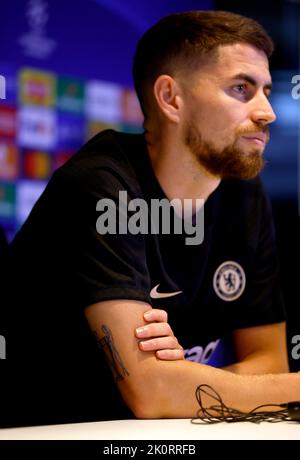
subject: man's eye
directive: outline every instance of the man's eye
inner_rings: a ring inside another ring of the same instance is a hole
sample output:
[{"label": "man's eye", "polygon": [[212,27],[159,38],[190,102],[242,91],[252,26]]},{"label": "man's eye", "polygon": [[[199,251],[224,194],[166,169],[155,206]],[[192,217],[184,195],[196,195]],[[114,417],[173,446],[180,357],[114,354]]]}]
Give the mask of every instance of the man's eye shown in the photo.
[{"label": "man's eye", "polygon": [[234,88],[235,91],[241,94],[243,94],[246,90],[246,85],[242,84],[238,84],[240,85],[235,85]]}]

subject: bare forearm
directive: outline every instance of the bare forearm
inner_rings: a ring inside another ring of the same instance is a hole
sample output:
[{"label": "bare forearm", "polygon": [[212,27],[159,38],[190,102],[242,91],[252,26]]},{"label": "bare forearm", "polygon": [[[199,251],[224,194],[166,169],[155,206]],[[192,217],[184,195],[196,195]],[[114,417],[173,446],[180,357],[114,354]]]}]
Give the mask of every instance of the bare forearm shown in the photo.
[{"label": "bare forearm", "polygon": [[260,375],[268,373],[284,373],[289,372],[288,361],[284,355],[280,358],[271,354],[266,353],[262,352],[258,352],[250,355],[244,360],[230,365],[223,368],[223,369],[237,374],[244,375]]},{"label": "bare forearm", "polygon": [[[243,411],[248,411],[261,404],[277,404],[300,399],[300,374],[284,374],[256,376],[240,375],[200,364],[182,360],[170,361],[162,361],[156,358],[154,352],[146,353],[139,349],[138,341],[133,333],[142,323],[142,316],[150,307],[142,302],[122,300],[100,302],[85,309],[88,321],[97,338],[99,345],[106,355],[114,376],[125,401],[138,418],[186,418],[194,417],[199,409],[195,394],[196,388],[201,384],[207,384],[214,388],[220,395],[227,406],[234,407]],[[205,397],[203,403],[208,407],[215,402]]]},{"label": "bare forearm", "polygon": [[[226,405],[244,411],[248,411],[261,404],[279,404],[300,399],[300,375],[294,374],[272,374],[257,376],[246,376],[238,375],[222,370],[186,361],[164,362],[152,391],[135,412],[138,418],[187,418],[194,417],[199,409],[195,394],[197,386],[201,384],[207,384],[214,388],[220,395]],[[207,408],[216,402],[207,396],[202,400]]]}]

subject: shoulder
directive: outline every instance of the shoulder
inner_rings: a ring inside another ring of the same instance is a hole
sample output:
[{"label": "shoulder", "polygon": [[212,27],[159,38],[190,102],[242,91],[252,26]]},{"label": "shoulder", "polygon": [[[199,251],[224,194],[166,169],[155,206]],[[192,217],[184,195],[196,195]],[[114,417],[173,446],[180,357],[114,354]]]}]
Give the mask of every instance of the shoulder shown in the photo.
[{"label": "shoulder", "polygon": [[132,165],[132,158],[137,150],[143,146],[143,136],[139,134],[128,134],[115,131],[110,129],[100,132],[89,141],[71,158],[60,168],[55,172],[56,178],[63,178],[63,180],[70,181],[86,188],[98,188],[100,184],[105,184],[106,181],[118,181],[124,184],[131,184],[137,180]]}]

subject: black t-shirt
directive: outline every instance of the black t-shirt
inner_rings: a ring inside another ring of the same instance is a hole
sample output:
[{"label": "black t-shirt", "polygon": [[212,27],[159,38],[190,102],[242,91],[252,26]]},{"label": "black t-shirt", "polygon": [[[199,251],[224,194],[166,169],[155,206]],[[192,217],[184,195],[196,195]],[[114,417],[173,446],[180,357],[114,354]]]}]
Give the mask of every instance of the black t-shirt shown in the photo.
[{"label": "black t-shirt", "polygon": [[[149,302],[153,307],[166,309],[174,332],[185,351],[186,359],[208,363],[221,337],[228,335],[233,329],[278,322],[285,319],[278,279],[278,268],[270,207],[259,179],[246,181],[224,180],[210,196],[204,206],[204,241],[199,245],[186,244],[187,234],[125,233],[112,233],[113,223],[118,224],[125,207],[120,203],[120,192],[126,192],[128,200],[143,199],[150,212],[152,201],[167,199],[153,172],[143,136],[119,133],[109,130],[97,135],[64,165],[54,173],[48,185],[10,246],[6,268],[5,334],[7,345],[7,374],[5,382],[10,388],[5,423],[56,423],[60,422],[128,418],[132,415],[123,402],[104,357],[100,351],[84,317],[84,308],[93,303],[110,299],[133,299]],[[99,234],[99,202],[105,204],[116,203],[109,233]],[[174,294],[160,298],[161,293]],[[128,211],[127,220],[135,213]]]},{"label": "black t-shirt", "polygon": [[0,253],[5,250],[3,249],[6,248],[7,244],[6,238],[5,235],[4,231],[0,226]]}]

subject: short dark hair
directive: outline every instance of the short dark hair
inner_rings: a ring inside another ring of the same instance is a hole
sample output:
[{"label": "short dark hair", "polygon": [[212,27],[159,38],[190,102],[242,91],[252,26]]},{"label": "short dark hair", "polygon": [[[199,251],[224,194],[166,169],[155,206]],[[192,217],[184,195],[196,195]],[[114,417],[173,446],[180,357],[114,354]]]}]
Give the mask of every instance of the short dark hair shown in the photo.
[{"label": "short dark hair", "polygon": [[247,43],[265,52],[266,56],[270,57],[274,48],[273,41],[261,25],[254,20],[234,13],[223,11],[187,11],[189,12],[171,14],[163,18],[148,30],[141,38],[138,43],[134,59],[133,72],[135,89],[143,111],[146,115],[147,87],[154,84],[155,80],[162,74],[174,75],[179,70],[190,71],[199,67],[202,58],[211,54],[221,45],[229,45],[237,43]]}]

